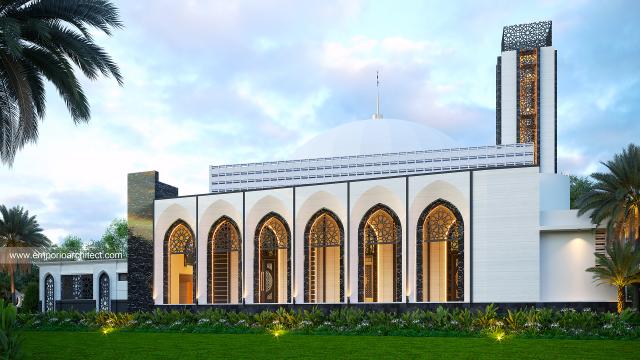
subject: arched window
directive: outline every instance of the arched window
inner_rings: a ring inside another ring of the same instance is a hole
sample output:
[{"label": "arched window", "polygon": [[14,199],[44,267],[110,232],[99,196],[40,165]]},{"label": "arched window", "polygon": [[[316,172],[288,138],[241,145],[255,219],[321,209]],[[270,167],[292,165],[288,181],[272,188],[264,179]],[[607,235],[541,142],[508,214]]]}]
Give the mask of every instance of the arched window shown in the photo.
[{"label": "arched window", "polygon": [[290,242],[290,230],[285,220],[279,215],[275,213],[269,213],[260,221],[256,229],[254,244],[255,248],[254,263],[254,302],[259,303],[274,303],[286,301],[290,303],[291,295],[291,265]]},{"label": "arched window", "polygon": [[370,209],[363,217],[359,227],[358,238],[358,253],[359,257],[358,276],[358,302],[401,302],[402,266],[402,233],[399,218],[390,208],[382,204],[378,204]]},{"label": "arched window", "polygon": [[326,209],[321,209],[313,215],[305,227],[304,262],[304,301],[308,303],[328,303],[344,301],[344,268],[343,264],[344,244],[344,232],[342,224],[337,216],[332,212]]},{"label": "arched window", "polygon": [[54,284],[54,280],[53,275],[49,274],[45,277],[44,286],[44,312],[55,311]]},{"label": "arched window", "polygon": [[166,234],[164,244],[164,304],[191,304],[195,302],[195,287],[194,287],[196,271],[195,262],[195,238],[193,232],[186,222],[182,220],[177,220],[169,229]]},{"label": "arched window", "polygon": [[439,199],[428,206],[422,213],[418,221],[416,257],[416,284],[418,301],[463,301],[464,297],[464,226],[462,218],[457,208],[447,201]]},{"label": "arched window", "polygon": [[208,278],[207,287],[208,301],[211,303],[239,303],[241,299],[242,288],[241,284],[242,274],[241,268],[242,268],[240,252],[241,250],[241,241],[240,232],[236,223],[229,217],[223,216],[214,223],[209,233],[207,250]]},{"label": "arched window", "polygon": [[110,279],[107,273],[103,272],[99,278],[99,311],[111,311],[110,305],[111,301],[110,292]]}]

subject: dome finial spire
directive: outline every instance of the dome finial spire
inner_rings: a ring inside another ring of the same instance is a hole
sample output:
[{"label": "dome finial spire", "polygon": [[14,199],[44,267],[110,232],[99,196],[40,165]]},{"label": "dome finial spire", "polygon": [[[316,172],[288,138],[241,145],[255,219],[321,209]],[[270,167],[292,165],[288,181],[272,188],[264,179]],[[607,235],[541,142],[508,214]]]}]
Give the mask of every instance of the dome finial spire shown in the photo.
[{"label": "dome finial spire", "polygon": [[380,112],[380,88],[379,75],[379,71],[376,71],[376,85],[377,89],[376,108],[376,113],[371,117],[374,119],[382,119],[383,117],[381,113]]}]

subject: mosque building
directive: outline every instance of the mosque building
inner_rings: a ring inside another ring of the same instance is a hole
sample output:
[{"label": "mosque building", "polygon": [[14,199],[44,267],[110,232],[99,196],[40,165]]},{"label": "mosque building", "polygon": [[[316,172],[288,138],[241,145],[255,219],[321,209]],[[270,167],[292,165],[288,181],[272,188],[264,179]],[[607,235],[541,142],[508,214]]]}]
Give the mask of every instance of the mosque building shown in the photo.
[{"label": "mosque building", "polygon": [[595,252],[604,250],[605,232],[569,207],[569,178],[557,172],[557,51],[552,45],[552,25],[550,21],[504,27],[501,51],[496,67],[496,145],[463,147],[440,131],[418,123],[382,117],[378,108],[371,119],[346,123],[324,132],[302,146],[288,160],[210,166],[207,194],[178,196],[178,188],[160,182],[157,171],[128,174],[128,220],[133,233],[129,240],[128,273],[128,308],[136,310],[168,305],[277,304],[446,303],[534,303],[615,302],[614,288],[595,285],[585,269],[595,264]]}]

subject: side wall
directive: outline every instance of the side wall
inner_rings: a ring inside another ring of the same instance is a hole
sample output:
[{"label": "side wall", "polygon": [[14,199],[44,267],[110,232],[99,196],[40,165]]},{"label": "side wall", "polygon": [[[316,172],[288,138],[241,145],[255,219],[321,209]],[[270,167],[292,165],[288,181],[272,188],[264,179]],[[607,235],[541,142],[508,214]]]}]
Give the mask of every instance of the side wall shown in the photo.
[{"label": "side wall", "polygon": [[613,287],[606,285],[595,286],[591,274],[584,270],[595,265],[595,239],[593,230],[583,230],[581,231],[546,231],[541,233],[540,246],[540,281],[541,285],[540,292],[541,301],[546,302],[611,302],[616,301],[616,292]]}]

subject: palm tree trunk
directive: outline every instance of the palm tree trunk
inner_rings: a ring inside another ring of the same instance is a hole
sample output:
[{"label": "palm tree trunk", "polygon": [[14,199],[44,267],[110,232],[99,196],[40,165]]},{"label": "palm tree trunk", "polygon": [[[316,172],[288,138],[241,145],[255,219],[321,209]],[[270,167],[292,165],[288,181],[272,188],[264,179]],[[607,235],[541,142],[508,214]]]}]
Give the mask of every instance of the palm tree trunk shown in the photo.
[{"label": "palm tree trunk", "polygon": [[14,275],[14,271],[13,267],[11,267],[9,268],[10,276],[10,280],[11,294],[11,298],[12,304],[15,304],[15,290]]},{"label": "palm tree trunk", "polygon": [[624,310],[624,300],[625,302],[624,295],[624,286],[618,286],[617,289],[617,312],[620,313]]},{"label": "palm tree trunk", "polygon": [[[630,285],[630,290],[632,298],[632,308],[636,309],[636,310],[640,311],[640,285],[636,284]],[[634,249],[636,252],[640,251],[640,218],[636,218],[636,223],[637,227],[635,237]],[[637,212],[635,216],[640,216]]]}]

